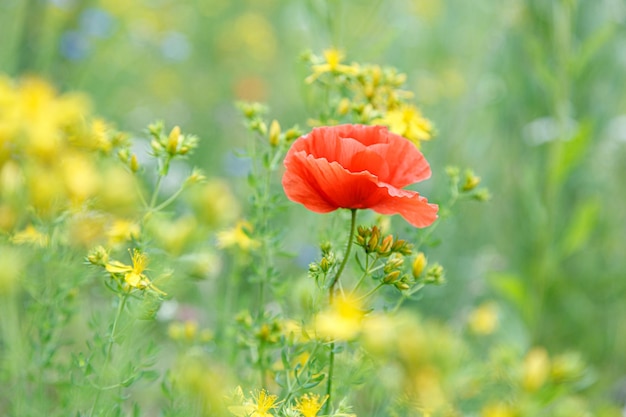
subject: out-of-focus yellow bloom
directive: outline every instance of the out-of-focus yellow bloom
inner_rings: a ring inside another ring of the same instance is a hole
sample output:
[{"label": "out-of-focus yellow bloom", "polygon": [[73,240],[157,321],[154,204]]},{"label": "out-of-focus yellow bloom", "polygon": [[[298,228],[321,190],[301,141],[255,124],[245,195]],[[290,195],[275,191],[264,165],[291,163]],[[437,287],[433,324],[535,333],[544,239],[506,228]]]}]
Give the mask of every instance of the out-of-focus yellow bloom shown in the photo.
[{"label": "out-of-focus yellow bloom", "polygon": [[389,127],[390,131],[411,140],[419,148],[421,141],[426,141],[431,139],[433,134],[433,128],[432,124],[428,119],[424,118],[419,109],[413,105],[408,104],[404,104],[397,108],[390,110],[381,118],[373,120],[373,123],[383,124]]},{"label": "out-of-focus yellow bloom", "polygon": [[481,410],[481,417],[514,417],[514,413],[512,409],[508,405],[501,403],[497,403],[488,405]]},{"label": "out-of-focus yellow bloom", "polygon": [[542,387],[548,377],[550,370],[550,360],[547,352],[544,348],[538,347],[529,351],[524,360],[523,367],[523,379],[522,383],[524,388],[529,391],[535,391]]},{"label": "out-of-focus yellow bloom", "polygon": [[99,177],[91,159],[84,153],[73,152],[65,155],[61,164],[62,176],[68,196],[76,204],[80,204],[90,197],[94,195],[99,185]]},{"label": "out-of-focus yellow bloom", "polygon": [[228,183],[219,179],[212,179],[194,188],[192,192],[186,192],[185,197],[191,204],[197,219],[211,228],[223,227],[236,219],[240,213],[240,208],[237,200],[234,196]]},{"label": "out-of-focus yellow bloom", "polygon": [[132,221],[124,219],[115,219],[106,233],[110,246],[114,246],[129,241],[133,239],[138,239],[140,235],[140,226],[136,223]]},{"label": "out-of-focus yellow bloom", "polygon": [[468,322],[469,327],[472,332],[479,335],[487,335],[492,333],[498,328],[498,310],[497,305],[493,302],[485,302],[472,311],[470,314]]},{"label": "out-of-focus yellow bloom", "polygon": [[169,220],[158,217],[151,219],[148,227],[156,239],[159,245],[171,253],[177,255],[181,253],[188,246],[197,230],[198,226],[196,220],[193,216],[187,216],[173,220]]},{"label": "out-of-focus yellow bloom", "polygon": [[253,231],[253,227],[248,221],[241,220],[231,229],[217,233],[217,246],[221,248],[226,248],[237,247],[246,252],[257,248],[260,246],[260,242],[251,238],[250,235]]},{"label": "out-of-focus yellow bloom", "polygon": [[358,335],[362,328],[362,322],[364,315],[361,303],[356,298],[346,297],[338,297],[328,309],[319,313],[316,318],[315,323],[315,327],[319,335],[323,337],[329,337],[333,339],[344,340],[352,339]]},{"label": "out-of-focus yellow bloom", "polygon": [[74,214],[68,221],[68,239],[70,244],[76,246],[86,248],[90,248],[102,242],[105,234],[106,217],[100,213],[87,211]]},{"label": "out-of-focus yellow bloom", "polygon": [[318,413],[327,399],[327,396],[320,400],[320,396],[311,394],[304,394],[297,402],[295,409],[296,410],[301,413],[302,417],[316,417]]},{"label": "out-of-focus yellow bloom", "polygon": [[418,409],[425,415],[438,415],[447,405],[447,401],[441,385],[441,376],[435,367],[427,365],[416,371],[413,377],[413,383],[412,388],[416,397],[415,399],[418,405]]},{"label": "out-of-focus yellow bloom", "polygon": [[321,64],[312,65],[313,74],[306,78],[306,83],[312,83],[320,76],[325,73],[329,73],[354,75],[358,73],[358,67],[351,65],[340,64],[345,56],[341,51],[335,48],[331,48],[323,51],[325,62]]},{"label": "out-of-focus yellow bloom", "polygon": [[30,244],[35,246],[44,247],[48,246],[49,240],[48,236],[38,230],[32,225],[28,225],[25,229],[14,234],[11,239],[11,242],[18,245],[23,244]]},{"label": "out-of-focus yellow bloom", "polygon": [[127,265],[115,260],[106,263],[105,268],[110,274],[123,274],[124,281],[130,288],[142,289],[149,288],[162,295],[166,294],[153,285],[149,279],[144,273],[147,267],[148,259],[147,255],[135,249],[132,253],[131,257],[132,265]]}]

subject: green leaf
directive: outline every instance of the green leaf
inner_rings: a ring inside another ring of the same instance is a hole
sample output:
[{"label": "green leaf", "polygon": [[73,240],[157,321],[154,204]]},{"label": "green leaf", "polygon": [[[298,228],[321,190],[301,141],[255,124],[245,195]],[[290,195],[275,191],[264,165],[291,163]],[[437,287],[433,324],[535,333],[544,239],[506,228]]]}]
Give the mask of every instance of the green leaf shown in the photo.
[{"label": "green leaf", "polygon": [[512,273],[493,273],[488,279],[491,286],[505,298],[519,308],[520,311],[525,311],[528,298],[528,292],[521,277]]},{"label": "green leaf", "polygon": [[567,176],[580,162],[587,153],[588,146],[592,131],[592,125],[588,120],[580,123],[577,131],[571,139],[562,143],[562,152],[558,160],[553,162],[551,169],[551,179],[556,184],[562,184]]},{"label": "green leaf", "polygon": [[588,240],[597,223],[600,211],[600,202],[596,199],[590,199],[577,207],[573,215],[561,244],[563,255],[568,256],[581,249]]}]

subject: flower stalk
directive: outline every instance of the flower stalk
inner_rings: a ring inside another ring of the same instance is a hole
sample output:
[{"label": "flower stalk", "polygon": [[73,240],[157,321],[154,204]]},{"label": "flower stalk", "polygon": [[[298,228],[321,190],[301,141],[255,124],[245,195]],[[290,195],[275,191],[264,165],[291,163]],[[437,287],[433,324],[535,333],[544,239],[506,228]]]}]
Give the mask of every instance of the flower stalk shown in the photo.
[{"label": "flower stalk", "polygon": [[[333,304],[334,298],[335,286],[344,270],[352,248],[356,226],[356,217],[357,209],[351,209],[351,223],[347,246],[345,255],[335,275],[332,279],[329,286],[329,304]],[[326,391],[326,396],[327,400],[324,406],[324,414],[328,415],[330,410],[332,399],[332,384],[334,368],[335,344],[333,340],[330,343],[329,363],[329,367]]]}]

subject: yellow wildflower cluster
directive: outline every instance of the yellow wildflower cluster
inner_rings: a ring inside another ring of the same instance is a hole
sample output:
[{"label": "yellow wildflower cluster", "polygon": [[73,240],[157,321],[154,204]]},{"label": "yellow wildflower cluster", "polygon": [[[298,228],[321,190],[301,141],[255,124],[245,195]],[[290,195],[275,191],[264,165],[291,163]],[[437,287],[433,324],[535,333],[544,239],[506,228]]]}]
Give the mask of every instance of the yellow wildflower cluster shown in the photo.
[{"label": "yellow wildflower cluster", "polygon": [[[135,193],[132,176],[125,167],[109,156],[114,152],[128,151],[128,142],[124,135],[115,131],[101,120],[91,117],[87,98],[77,94],[57,94],[51,86],[42,80],[29,78],[17,82],[0,76],[0,219],[0,230],[13,235],[14,243],[32,242],[40,246],[46,245],[47,238],[37,234],[31,222],[57,218],[60,214],[68,212],[76,214],[87,209],[98,209],[114,214],[126,212],[136,204]],[[86,232],[93,229],[93,219],[83,215],[82,220],[91,222],[90,226],[81,229]],[[73,224],[78,227],[80,222]]]},{"label": "yellow wildflower cluster", "polygon": [[419,147],[420,143],[431,139],[434,134],[434,128],[432,124],[411,101],[413,94],[402,87],[406,81],[406,75],[398,72],[395,68],[369,64],[363,65],[355,63],[349,65],[342,63],[345,55],[336,47],[323,51],[323,56],[309,55],[308,59],[313,73],[305,79],[307,83],[318,82],[330,91],[338,91],[337,95],[332,98],[330,104],[334,109],[332,114],[322,115],[321,119],[311,121],[312,125],[350,122],[385,125],[394,133],[401,135],[410,140]]}]

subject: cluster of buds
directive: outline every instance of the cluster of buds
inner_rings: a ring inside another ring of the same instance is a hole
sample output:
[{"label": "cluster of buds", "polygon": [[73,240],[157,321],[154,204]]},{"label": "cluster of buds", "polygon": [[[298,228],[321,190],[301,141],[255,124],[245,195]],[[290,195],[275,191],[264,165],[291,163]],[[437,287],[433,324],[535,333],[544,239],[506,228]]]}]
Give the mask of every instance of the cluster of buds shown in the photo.
[{"label": "cluster of buds", "polygon": [[394,239],[393,235],[382,236],[379,226],[374,225],[370,228],[366,228],[362,226],[358,227],[356,239],[356,243],[364,249],[367,254],[375,254],[381,257],[388,257],[395,253],[403,255],[411,255],[412,251],[412,245],[406,241],[401,239]]},{"label": "cluster of buds", "polygon": [[441,285],[445,282],[444,269],[440,264],[436,263],[428,267],[428,262],[424,253],[422,252],[418,252],[413,261],[411,269],[413,279],[416,283],[420,281],[425,284]]},{"label": "cluster of buds", "polygon": [[328,241],[319,245],[322,253],[322,259],[318,262],[314,262],[309,265],[309,274],[316,278],[320,275],[326,275],[337,263],[337,259],[335,254],[332,250],[331,244]]},{"label": "cluster of buds", "polygon": [[151,147],[155,156],[159,157],[164,156],[171,158],[178,156],[183,156],[187,155],[198,146],[198,138],[193,135],[186,135],[181,133],[180,127],[176,126],[167,134],[165,133],[163,122],[157,122],[148,126],[149,133],[152,138],[151,143]]},{"label": "cluster of buds", "polygon": [[191,320],[187,320],[183,322],[172,322],[168,327],[168,335],[172,340],[186,342],[196,342],[205,343],[211,341],[214,336],[210,329],[199,329],[197,321]]},{"label": "cluster of buds", "polygon": [[263,137],[267,138],[268,143],[273,147],[277,147],[282,144],[289,144],[304,133],[296,126],[286,130],[282,130],[279,122],[275,119],[268,125],[263,116],[267,113],[267,108],[259,103],[239,102],[238,106],[246,121],[246,125],[248,129],[259,134]]},{"label": "cluster of buds", "polygon": [[439,264],[434,264],[427,268],[427,260],[423,252],[418,252],[410,266],[410,271],[405,272],[405,257],[399,253],[393,253],[384,264],[382,281],[384,284],[391,285],[402,291],[409,290],[416,284],[424,284],[439,285],[444,282],[444,272],[443,267]]},{"label": "cluster of buds", "polygon": [[474,173],[471,169],[464,170],[462,175],[458,167],[447,167],[446,170],[452,188],[454,192],[478,201],[488,201],[491,197],[489,191],[485,188],[478,188],[482,179]]},{"label": "cluster of buds", "polygon": [[140,167],[136,154],[132,153],[129,147],[125,147],[120,149],[117,153],[117,155],[121,162],[125,164],[131,171],[131,172],[135,173],[139,171]]},{"label": "cluster of buds", "polygon": [[264,316],[257,321],[252,318],[249,311],[245,310],[236,315],[236,320],[243,332],[239,334],[239,343],[245,345],[258,346],[258,343],[267,344],[275,344],[279,342],[282,335],[284,334],[283,329],[283,325],[279,319],[275,318],[271,318]]},{"label": "cluster of buds", "polygon": [[403,269],[404,263],[404,256],[398,253],[393,253],[388,259],[384,265],[382,282],[388,285],[393,285],[400,290],[405,290],[410,288],[408,275],[405,274]]}]

